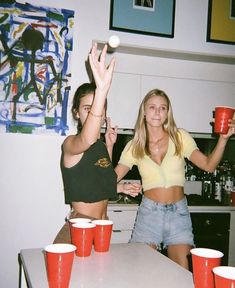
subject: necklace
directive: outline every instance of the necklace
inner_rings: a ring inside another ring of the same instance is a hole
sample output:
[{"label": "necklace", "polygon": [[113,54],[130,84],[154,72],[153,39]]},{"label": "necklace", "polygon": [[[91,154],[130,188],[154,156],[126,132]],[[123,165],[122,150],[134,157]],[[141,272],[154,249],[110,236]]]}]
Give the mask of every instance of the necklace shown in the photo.
[{"label": "necklace", "polygon": [[151,148],[150,149],[152,155],[157,154],[161,151],[162,145],[162,143],[161,143],[164,138],[164,136],[160,138],[155,142],[152,142],[151,146],[153,147]]},{"label": "necklace", "polygon": [[160,145],[157,144],[155,150],[155,151],[157,154],[160,150]]}]

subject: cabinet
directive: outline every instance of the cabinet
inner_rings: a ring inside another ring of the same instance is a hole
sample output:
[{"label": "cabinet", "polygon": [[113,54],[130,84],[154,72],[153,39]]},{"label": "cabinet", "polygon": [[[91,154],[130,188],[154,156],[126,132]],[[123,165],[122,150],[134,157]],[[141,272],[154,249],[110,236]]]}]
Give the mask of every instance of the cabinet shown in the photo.
[{"label": "cabinet", "polygon": [[228,258],[229,265],[234,266],[235,266],[235,244],[234,246],[235,240],[235,208],[232,212],[231,210],[230,225],[230,229],[229,246],[229,260]]},{"label": "cabinet", "polygon": [[132,231],[134,226],[138,205],[132,204],[117,205],[115,204],[109,204],[108,211],[108,215],[109,219],[113,221],[113,231],[111,241],[111,243],[126,243],[130,240]]},{"label": "cabinet", "polygon": [[134,127],[135,123],[135,120],[137,116],[141,98],[140,95],[140,75],[121,73],[115,72],[113,76],[112,84],[109,92],[108,99],[107,115],[111,117],[112,125],[118,125],[119,128],[127,128]]},{"label": "cabinet", "polygon": [[230,212],[218,213],[204,213],[191,213],[191,216],[193,228],[194,239],[196,247],[200,247],[209,248],[221,251],[224,255],[220,264],[226,266],[228,265],[229,248],[230,220]]},{"label": "cabinet", "polygon": [[[212,112],[215,106],[225,105],[226,106],[235,106],[235,82],[234,78],[235,70],[235,56],[201,54],[193,52],[157,49],[123,44],[114,50],[114,55],[117,60],[115,68],[114,80],[109,95],[108,113],[114,119],[113,123],[118,125],[118,128],[133,129],[137,116],[139,105],[141,100],[150,89],[157,88],[165,91],[170,98],[172,103],[175,119],[178,127],[182,127],[191,132],[204,133],[212,133],[211,123],[213,116]],[[99,50],[103,48],[104,43],[97,41]]]}]

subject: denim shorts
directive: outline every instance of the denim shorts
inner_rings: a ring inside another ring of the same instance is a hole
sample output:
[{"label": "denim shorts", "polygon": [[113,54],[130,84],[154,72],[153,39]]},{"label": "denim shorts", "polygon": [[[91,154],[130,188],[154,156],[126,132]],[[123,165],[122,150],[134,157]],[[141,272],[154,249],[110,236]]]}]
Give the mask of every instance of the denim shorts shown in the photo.
[{"label": "denim shorts", "polygon": [[161,243],[165,249],[168,245],[185,244],[194,246],[194,242],[192,230],[192,224],[189,210],[187,204],[187,199],[185,198],[173,204],[162,204],[149,199],[143,196],[142,201],[139,207],[135,224],[133,232],[131,237],[130,242],[141,242],[149,244],[153,244],[160,247]]}]

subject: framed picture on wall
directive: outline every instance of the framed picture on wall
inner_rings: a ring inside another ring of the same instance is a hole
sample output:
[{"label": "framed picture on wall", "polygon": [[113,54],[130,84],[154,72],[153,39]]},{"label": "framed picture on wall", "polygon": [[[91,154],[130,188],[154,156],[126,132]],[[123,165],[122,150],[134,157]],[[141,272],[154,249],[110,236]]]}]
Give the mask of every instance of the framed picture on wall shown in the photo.
[{"label": "framed picture on wall", "polygon": [[175,8],[175,0],[110,0],[110,30],[114,30],[132,33],[142,34],[156,36],[172,38],[174,37],[174,30]]},{"label": "framed picture on wall", "polygon": [[228,44],[235,44],[235,0],[208,0],[208,13],[207,36],[207,42],[214,42]]}]

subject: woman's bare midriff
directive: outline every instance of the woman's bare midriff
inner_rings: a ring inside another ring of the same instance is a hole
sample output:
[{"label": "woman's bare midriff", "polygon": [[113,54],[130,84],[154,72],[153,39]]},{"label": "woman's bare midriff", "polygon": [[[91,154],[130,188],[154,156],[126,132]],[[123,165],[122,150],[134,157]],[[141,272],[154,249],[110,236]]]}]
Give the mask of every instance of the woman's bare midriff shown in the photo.
[{"label": "woman's bare midriff", "polygon": [[165,188],[161,187],[159,188],[155,188],[148,190],[147,189],[144,193],[144,196],[156,202],[158,202],[164,204],[172,204],[177,202],[184,198],[184,191],[183,187],[179,186],[171,186],[173,187]]},{"label": "woman's bare midriff", "polygon": [[107,219],[107,210],[108,200],[103,200],[101,201],[92,203],[78,202],[72,202],[72,207],[74,211],[85,216],[98,219]]}]

